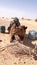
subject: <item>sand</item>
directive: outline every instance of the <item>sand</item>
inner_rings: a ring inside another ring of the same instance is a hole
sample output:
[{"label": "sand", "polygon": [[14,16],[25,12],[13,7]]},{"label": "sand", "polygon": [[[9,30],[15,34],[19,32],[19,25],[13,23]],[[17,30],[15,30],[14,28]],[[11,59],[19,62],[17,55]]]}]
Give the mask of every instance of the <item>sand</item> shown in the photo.
[{"label": "sand", "polygon": [[[28,49],[31,48],[33,48],[32,44],[36,44],[35,43],[37,44],[37,40],[31,40],[27,38],[24,39],[24,45],[21,41],[21,43],[17,41],[16,40],[11,43],[10,42],[10,35],[5,33],[5,34],[0,33],[0,65],[37,65],[37,59],[36,61],[33,57],[26,54],[25,55],[24,49],[25,51],[25,47],[26,45]],[[26,32],[26,36],[29,32],[29,31],[33,29],[37,31],[37,22],[34,21],[36,20],[30,19],[32,20],[24,19],[25,20],[20,19],[21,26],[22,25],[24,25],[28,27]],[[14,20],[9,18],[3,18],[5,19],[1,18],[0,19],[0,26],[3,25],[6,27],[6,31],[7,33],[7,29],[11,20]]]}]

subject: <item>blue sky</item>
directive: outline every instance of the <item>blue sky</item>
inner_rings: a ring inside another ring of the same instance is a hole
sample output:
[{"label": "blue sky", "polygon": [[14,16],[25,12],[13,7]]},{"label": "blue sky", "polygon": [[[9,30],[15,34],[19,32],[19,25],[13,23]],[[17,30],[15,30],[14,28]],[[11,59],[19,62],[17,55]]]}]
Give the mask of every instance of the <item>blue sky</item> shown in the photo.
[{"label": "blue sky", "polygon": [[37,0],[0,0],[0,17],[4,17],[2,16],[7,17],[19,17],[32,18],[37,18]]}]

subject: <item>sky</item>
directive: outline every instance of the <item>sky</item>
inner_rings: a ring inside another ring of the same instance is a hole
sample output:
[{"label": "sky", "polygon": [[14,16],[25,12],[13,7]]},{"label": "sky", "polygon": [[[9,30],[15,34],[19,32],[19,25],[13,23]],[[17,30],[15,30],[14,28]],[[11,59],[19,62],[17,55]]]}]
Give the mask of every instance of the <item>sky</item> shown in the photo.
[{"label": "sky", "polygon": [[0,0],[0,17],[18,17],[31,18],[37,18],[37,0]]}]

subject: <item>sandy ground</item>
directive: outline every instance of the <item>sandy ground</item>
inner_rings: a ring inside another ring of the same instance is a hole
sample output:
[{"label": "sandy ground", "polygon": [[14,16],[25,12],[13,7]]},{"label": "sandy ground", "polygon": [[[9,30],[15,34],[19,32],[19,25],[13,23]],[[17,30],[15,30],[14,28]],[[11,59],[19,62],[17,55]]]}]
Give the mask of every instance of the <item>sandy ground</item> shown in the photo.
[{"label": "sandy ground", "polygon": [[[37,65],[37,60],[36,60],[32,57],[26,54],[25,55],[24,49],[25,51],[25,46],[27,46],[27,48],[33,48],[32,44],[36,44],[35,43],[37,44],[37,40],[34,40],[34,41],[27,38],[25,38],[24,43],[23,45],[22,41],[20,44],[19,42],[15,40],[14,42],[10,43],[10,35],[5,33],[5,34],[0,33],[0,65]],[[22,25],[24,25],[28,27],[26,33],[26,35],[30,32],[28,31],[33,29],[37,31],[37,22],[34,21],[36,20],[31,20],[23,19],[25,20],[20,19],[21,26]],[[10,21],[13,19],[5,19],[7,18],[4,19],[0,18],[0,27],[2,25],[6,26],[6,33],[7,31],[7,26],[8,28]]]}]

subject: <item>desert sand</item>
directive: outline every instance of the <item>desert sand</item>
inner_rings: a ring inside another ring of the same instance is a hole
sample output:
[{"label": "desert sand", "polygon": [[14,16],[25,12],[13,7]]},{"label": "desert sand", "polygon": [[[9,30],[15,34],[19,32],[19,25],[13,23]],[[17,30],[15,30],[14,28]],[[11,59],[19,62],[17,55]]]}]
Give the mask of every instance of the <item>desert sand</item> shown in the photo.
[{"label": "desert sand", "polygon": [[[31,40],[27,38],[24,39],[24,45],[21,41],[21,43],[15,40],[11,43],[10,42],[10,35],[6,33],[5,34],[1,33],[0,34],[0,65],[37,65],[37,60],[35,60],[32,56],[25,54],[24,49],[25,51],[25,47],[26,45],[28,49],[31,48],[33,48],[32,43],[34,46],[35,42],[37,45],[37,40]],[[22,26],[23,25],[24,25],[28,27],[26,31],[26,35],[28,35],[29,31],[33,29],[37,31],[37,21],[36,23],[34,19],[29,20],[27,19],[21,19],[19,20]],[[6,27],[6,31],[7,33],[7,29],[9,25],[11,20],[12,20],[14,19],[6,18],[0,18],[0,26],[3,25]]]}]

